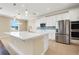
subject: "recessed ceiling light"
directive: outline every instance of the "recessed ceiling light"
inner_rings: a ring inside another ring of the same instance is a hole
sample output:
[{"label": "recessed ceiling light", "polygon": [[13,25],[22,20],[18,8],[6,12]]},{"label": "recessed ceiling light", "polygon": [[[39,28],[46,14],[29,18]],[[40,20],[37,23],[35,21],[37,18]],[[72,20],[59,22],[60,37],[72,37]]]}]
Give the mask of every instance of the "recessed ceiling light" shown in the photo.
[{"label": "recessed ceiling light", "polygon": [[16,6],[16,3],[13,3],[13,6]]},{"label": "recessed ceiling light", "polygon": [[27,9],[24,10],[27,11]]},{"label": "recessed ceiling light", "polygon": [[36,13],[33,13],[33,15],[36,15]]},{"label": "recessed ceiling light", "polygon": [[0,10],[4,8],[0,7]]},{"label": "recessed ceiling light", "polygon": [[19,12],[18,15],[21,15]]}]

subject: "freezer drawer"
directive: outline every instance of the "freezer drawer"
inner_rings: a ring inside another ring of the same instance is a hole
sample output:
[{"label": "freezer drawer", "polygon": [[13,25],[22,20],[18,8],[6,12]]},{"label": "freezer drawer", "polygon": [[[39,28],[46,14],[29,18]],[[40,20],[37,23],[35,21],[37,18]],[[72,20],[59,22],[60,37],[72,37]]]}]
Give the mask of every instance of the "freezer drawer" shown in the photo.
[{"label": "freezer drawer", "polygon": [[70,42],[69,35],[66,35],[56,34],[56,42],[65,43],[66,44],[70,44]]}]

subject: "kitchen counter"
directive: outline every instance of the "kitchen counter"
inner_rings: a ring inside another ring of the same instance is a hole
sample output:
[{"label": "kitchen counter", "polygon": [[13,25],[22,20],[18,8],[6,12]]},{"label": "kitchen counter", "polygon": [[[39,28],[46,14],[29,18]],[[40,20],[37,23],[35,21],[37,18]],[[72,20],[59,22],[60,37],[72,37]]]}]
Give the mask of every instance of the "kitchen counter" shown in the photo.
[{"label": "kitchen counter", "polygon": [[48,33],[36,33],[30,32],[23,31],[19,32],[6,32],[4,33],[14,37],[18,38],[22,40],[24,40],[36,37],[36,36],[40,36]]},{"label": "kitchen counter", "polygon": [[5,32],[5,37],[0,38],[0,41],[1,39],[5,47],[9,52],[11,55],[40,55],[45,53],[46,50],[47,52],[48,46],[48,34],[46,33],[36,33],[30,32],[23,31],[19,32]]}]

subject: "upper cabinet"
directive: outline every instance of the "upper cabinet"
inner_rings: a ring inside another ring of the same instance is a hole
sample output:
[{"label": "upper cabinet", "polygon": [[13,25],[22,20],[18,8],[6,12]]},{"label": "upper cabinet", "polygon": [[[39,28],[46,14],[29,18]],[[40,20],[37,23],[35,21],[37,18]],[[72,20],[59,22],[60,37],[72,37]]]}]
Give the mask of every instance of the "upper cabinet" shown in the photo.
[{"label": "upper cabinet", "polygon": [[65,13],[62,15],[63,19],[64,20],[70,19],[69,18],[69,13]]},{"label": "upper cabinet", "polygon": [[55,19],[54,21],[53,16],[49,16],[51,17],[46,17],[46,20],[47,26],[54,26]]},{"label": "upper cabinet", "polygon": [[77,21],[78,20],[79,22],[79,8],[77,8],[69,10],[69,17],[71,21]]},{"label": "upper cabinet", "polygon": [[43,17],[39,19],[35,20],[36,25],[34,26],[39,27],[40,27],[40,23],[46,23],[46,26],[55,26],[57,21],[61,20],[65,20],[70,18],[69,17],[68,13],[62,13],[64,14],[60,14],[52,16],[47,17]]},{"label": "upper cabinet", "polygon": [[64,13],[62,14],[54,15],[54,18],[56,21],[69,19],[69,13]]}]

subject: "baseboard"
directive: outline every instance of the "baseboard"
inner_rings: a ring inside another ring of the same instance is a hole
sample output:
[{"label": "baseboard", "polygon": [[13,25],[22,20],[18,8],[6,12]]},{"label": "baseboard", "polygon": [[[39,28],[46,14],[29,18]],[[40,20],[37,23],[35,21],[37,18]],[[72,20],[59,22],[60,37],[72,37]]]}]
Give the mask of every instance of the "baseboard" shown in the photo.
[{"label": "baseboard", "polygon": [[48,49],[48,48],[44,50],[41,54],[42,55],[46,54],[45,53]]}]

